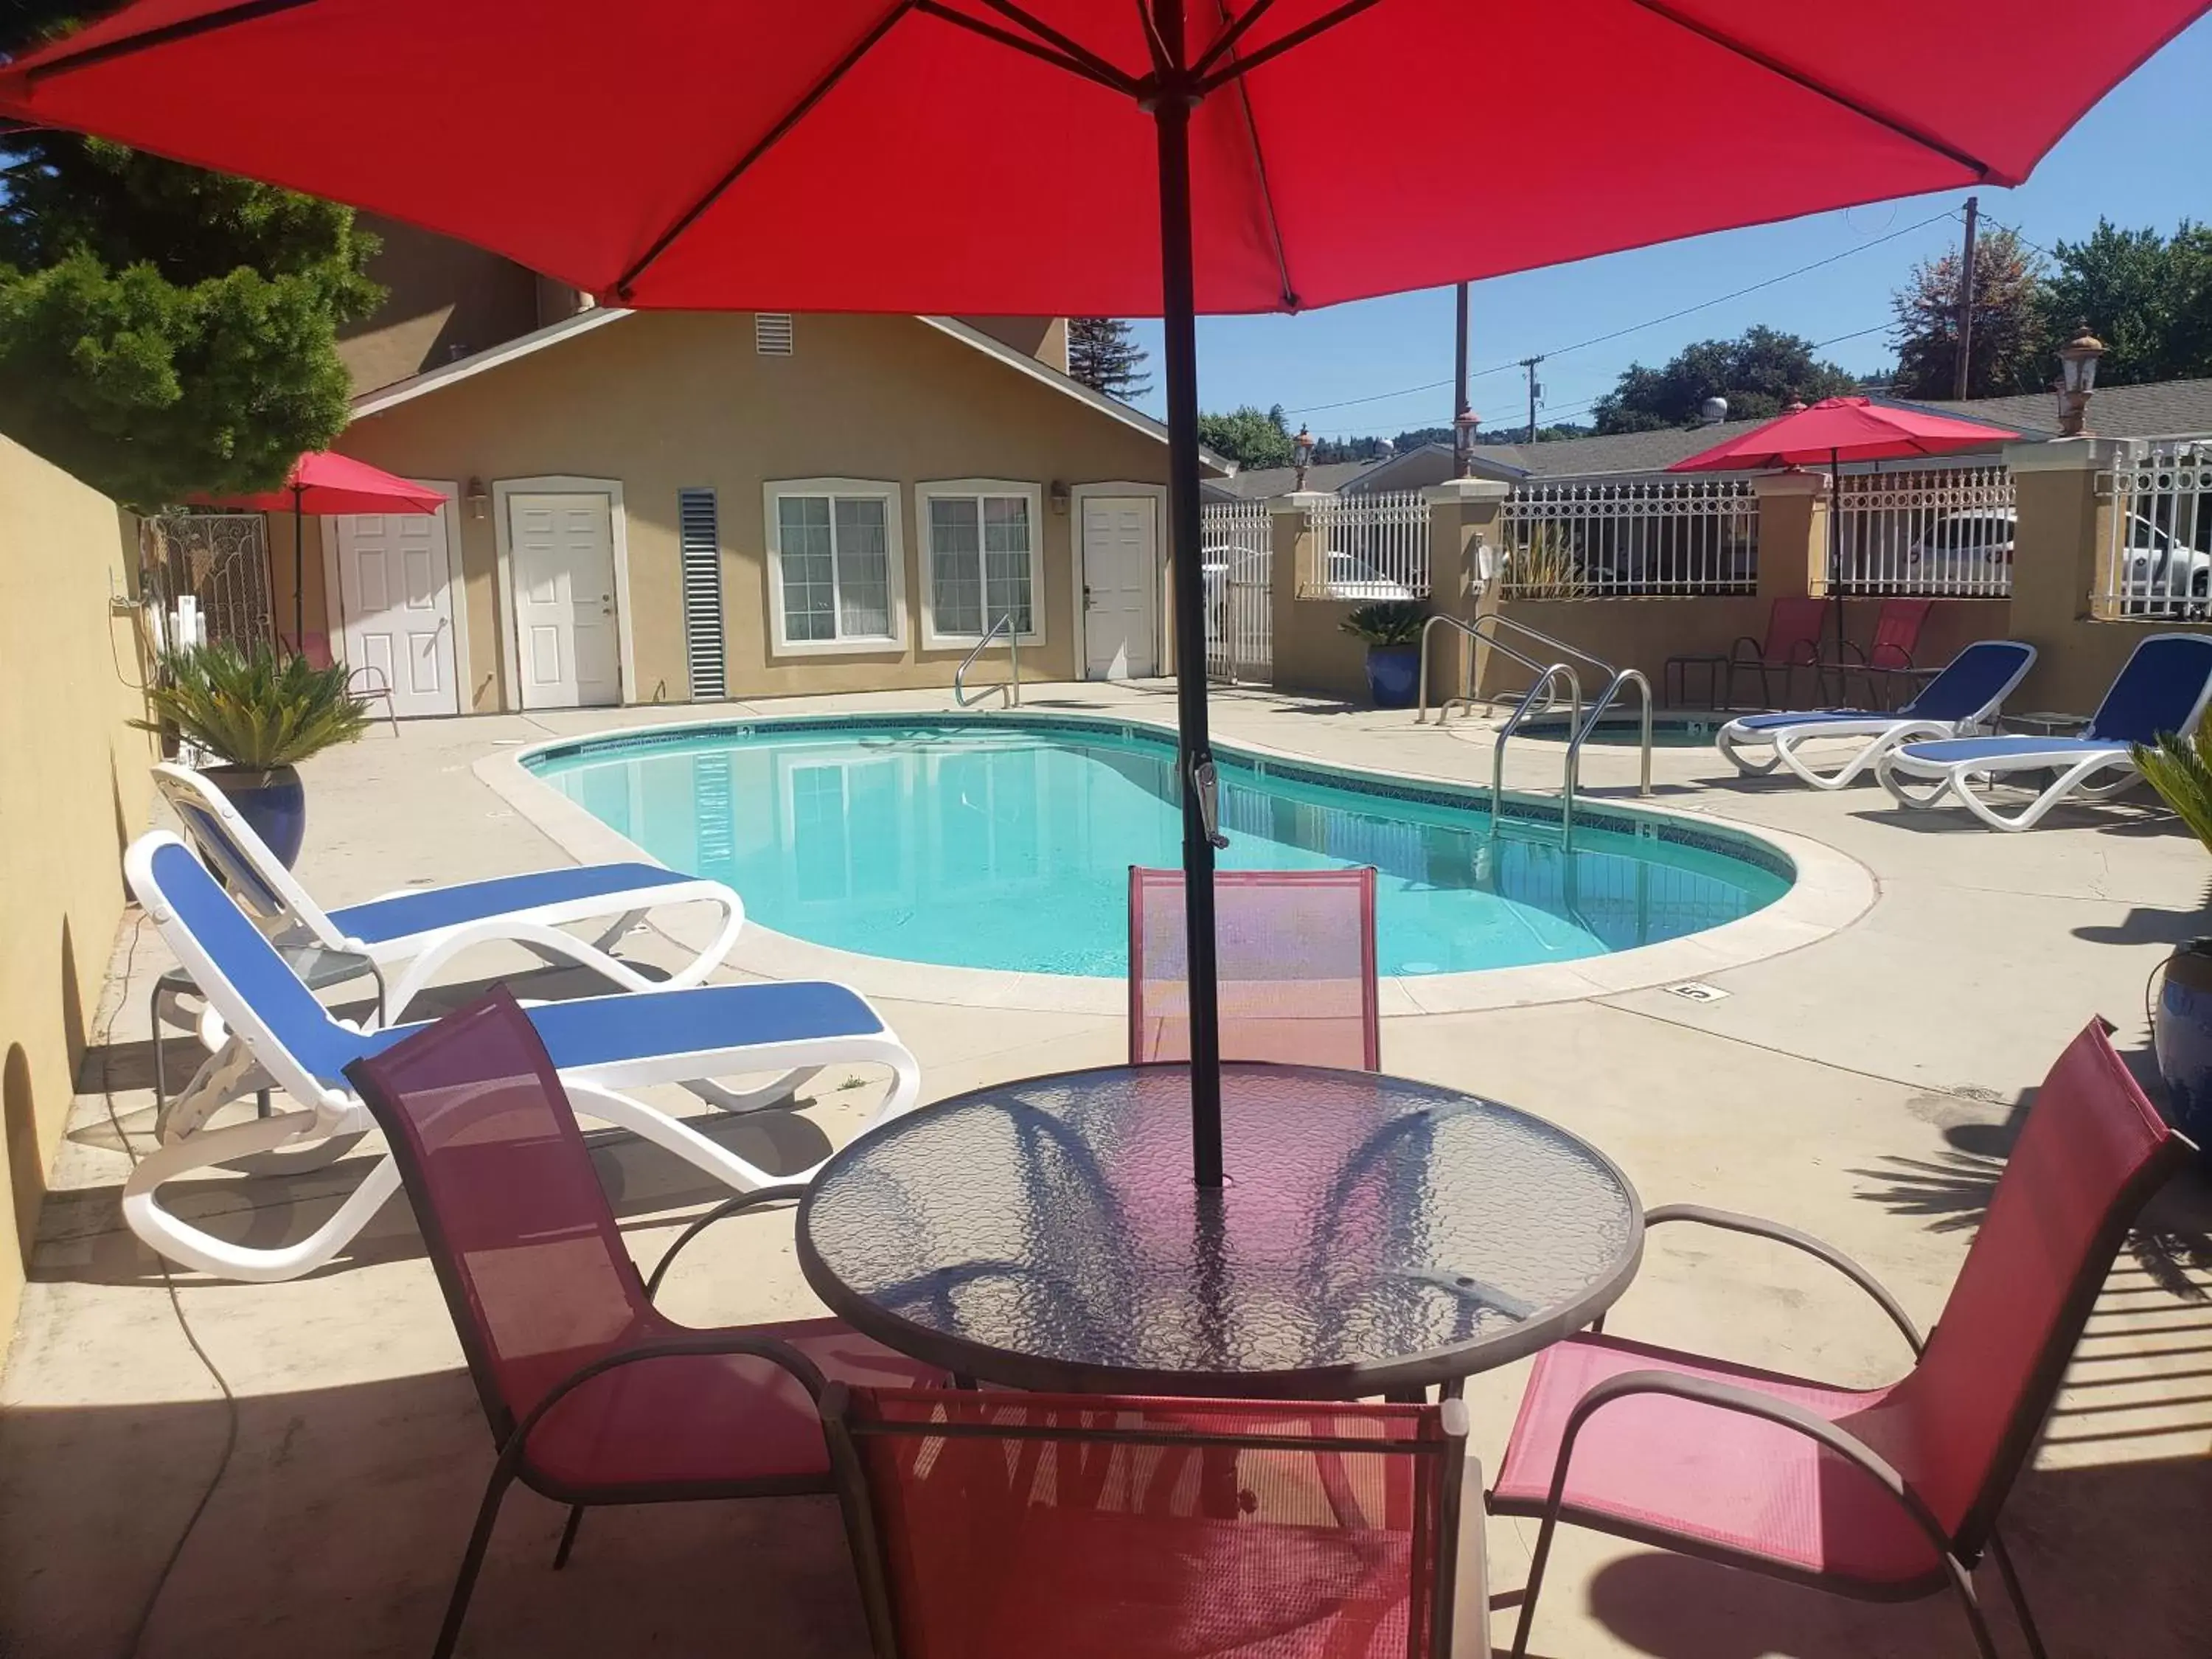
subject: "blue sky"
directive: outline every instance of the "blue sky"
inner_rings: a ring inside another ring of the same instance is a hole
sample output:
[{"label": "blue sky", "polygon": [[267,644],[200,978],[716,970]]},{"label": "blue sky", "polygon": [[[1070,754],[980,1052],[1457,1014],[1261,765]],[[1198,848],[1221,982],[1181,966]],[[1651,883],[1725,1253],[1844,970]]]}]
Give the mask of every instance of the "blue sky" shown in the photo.
[{"label": "blue sky", "polygon": [[[1473,287],[1471,370],[1553,352],[1540,371],[1547,419],[1578,420],[1632,360],[1657,365],[1692,340],[1733,336],[1759,322],[1832,343],[1821,354],[1856,372],[1887,364],[1888,296],[1914,262],[1957,245],[1965,190],[1730,232],[1479,283]],[[1449,379],[1454,307],[1449,287],[1286,316],[1200,319],[1198,330],[1201,408],[1282,403],[1295,429],[1303,417],[1317,436],[1395,431],[1450,421],[1450,387],[1322,408]],[[1982,214],[2045,246],[2087,234],[2102,215],[2125,227],[2171,230],[2180,218],[2212,219],[2212,16],[2185,32],[2090,112],[2018,190],[1980,190]],[[1470,399],[1488,428],[1525,420],[1525,382],[1516,368],[1473,380]],[[1753,294],[1584,349],[1560,355],[1556,349],[1644,322],[1838,254],[1850,256]],[[1158,323],[1139,320],[1137,335],[1152,354],[1155,388],[1139,404],[1159,415]]]}]

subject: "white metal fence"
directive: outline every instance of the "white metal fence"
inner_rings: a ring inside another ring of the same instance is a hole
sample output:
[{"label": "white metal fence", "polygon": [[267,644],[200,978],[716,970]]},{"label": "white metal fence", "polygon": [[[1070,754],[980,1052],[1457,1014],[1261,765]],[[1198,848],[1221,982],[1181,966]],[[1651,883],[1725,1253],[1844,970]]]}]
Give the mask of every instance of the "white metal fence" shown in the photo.
[{"label": "white metal fence", "polygon": [[1272,526],[1269,510],[1263,501],[1208,502],[1201,509],[1202,545],[1201,570],[1205,586],[1207,672],[1218,680],[1267,682],[1272,676]]},{"label": "white metal fence", "polygon": [[1563,481],[1521,484],[1507,498],[1501,519],[1505,552],[1500,579],[1505,598],[1583,599],[1750,594],[1757,590],[1758,501],[1748,482],[1741,478],[1682,478]]},{"label": "white metal fence", "polygon": [[2138,619],[2204,618],[2212,610],[2212,436],[2141,440],[2099,482],[2112,507],[2094,609],[2100,616]]},{"label": "white metal fence", "polygon": [[1302,585],[1299,597],[1362,600],[1401,600],[1427,597],[1431,591],[1428,504],[1418,490],[1327,497],[1314,507],[1314,532],[1326,574]]},{"label": "white metal fence", "polygon": [[[2002,599],[2010,596],[2016,520],[2014,480],[2001,463],[1842,475],[1837,487],[1838,574],[1846,594]],[[1825,563],[1814,591],[1826,592]]]}]

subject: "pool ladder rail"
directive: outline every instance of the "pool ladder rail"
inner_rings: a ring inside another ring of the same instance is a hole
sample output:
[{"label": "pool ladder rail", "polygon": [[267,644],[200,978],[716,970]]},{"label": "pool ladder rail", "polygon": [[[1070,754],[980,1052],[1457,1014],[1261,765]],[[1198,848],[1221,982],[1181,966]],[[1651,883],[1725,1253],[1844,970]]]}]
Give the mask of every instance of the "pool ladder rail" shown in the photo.
[{"label": "pool ladder rail", "polygon": [[[1493,750],[1491,816],[1493,832],[1502,822],[1503,771],[1509,739],[1533,716],[1556,709],[1562,685],[1566,692],[1569,738],[1565,759],[1560,821],[1563,833],[1571,833],[1583,746],[1626,688],[1633,685],[1640,701],[1640,796],[1651,795],[1652,696],[1647,678],[1635,668],[1620,668],[1562,640],[1498,613],[1490,611],[1468,621],[1441,613],[1429,617],[1423,629],[1415,723],[1426,724],[1429,656],[1431,635],[1440,623],[1457,630],[1474,642],[1489,645],[1538,676],[1498,730]],[[1598,669],[1607,677],[1601,690],[1584,711],[1580,678],[1569,659]],[[1454,706],[1472,710],[1474,701],[1462,675],[1462,693],[1438,704],[1437,725],[1442,728]],[[1498,635],[1507,629],[1542,650],[1559,654],[1548,664]]]},{"label": "pool ladder rail", "polygon": [[[957,707],[966,708],[994,694],[1003,694],[1006,708],[1018,708],[1020,698],[1018,637],[1012,612],[1004,612],[967,653],[956,670],[953,684]],[[994,641],[1003,636],[1008,651],[1009,680],[984,685],[971,694],[965,688],[965,675]]]}]

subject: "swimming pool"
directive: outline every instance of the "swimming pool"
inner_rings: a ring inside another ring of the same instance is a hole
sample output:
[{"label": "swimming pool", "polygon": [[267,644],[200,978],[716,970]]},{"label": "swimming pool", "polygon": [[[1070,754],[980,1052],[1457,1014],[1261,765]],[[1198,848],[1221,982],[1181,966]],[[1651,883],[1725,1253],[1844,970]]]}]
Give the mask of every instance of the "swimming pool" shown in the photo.
[{"label": "swimming pool", "polygon": [[[1711,748],[1720,727],[1732,716],[1716,714],[1692,715],[1660,715],[1654,719],[1652,736],[1654,748]],[[1639,746],[1641,740],[1641,719],[1634,714],[1611,714],[1598,720],[1586,742],[1595,746]],[[1517,729],[1516,735],[1542,740],[1564,742],[1571,734],[1571,725],[1565,716],[1534,717]]]},{"label": "swimming pool", "polygon": [[[824,946],[909,962],[1062,975],[1124,975],[1127,866],[1177,865],[1181,851],[1172,734],[1153,727],[1048,716],[994,714],[964,719],[853,715],[715,725],[555,743],[523,757],[530,772],[672,868],[726,881],[742,894],[750,922]],[[1421,975],[1574,960],[1680,937],[1749,915],[1787,892],[1795,872],[1787,856],[1753,837],[1670,818],[1584,804],[1571,850],[1561,845],[1553,802],[1509,802],[1502,831],[1492,834],[1486,795],[1243,754],[1220,745],[1224,868],[1295,869],[1365,863],[1377,866],[1378,967],[1383,974]]]}]

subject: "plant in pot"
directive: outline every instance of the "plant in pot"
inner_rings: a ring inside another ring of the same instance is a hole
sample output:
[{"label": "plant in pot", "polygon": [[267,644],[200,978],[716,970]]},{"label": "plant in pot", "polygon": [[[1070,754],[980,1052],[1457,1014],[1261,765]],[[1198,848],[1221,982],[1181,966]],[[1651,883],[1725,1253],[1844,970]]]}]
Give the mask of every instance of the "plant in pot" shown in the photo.
[{"label": "plant in pot", "polygon": [[319,669],[301,654],[279,655],[264,645],[247,653],[228,644],[209,644],[168,653],[147,696],[155,720],[138,723],[147,730],[169,731],[221,761],[202,769],[288,868],[295,862],[305,834],[305,801],[296,765],[322,750],[359,736],[368,720],[365,705],[348,690],[349,671],[342,663]]},{"label": "plant in pot", "polygon": [[1382,600],[1364,604],[1352,610],[1340,624],[1344,631],[1367,641],[1365,668],[1370,696],[1376,707],[1387,708],[1411,708],[1415,703],[1419,667],[1421,635],[1428,616],[1427,606],[1415,600]]},{"label": "plant in pot", "polygon": [[[2150,1015],[2154,1055],[2169,1094],[2175,1125],[2203,1147],[2208,1170],[2212,1170],[2212,937],[2199,937],[2177,946],[2162,967],[2162,984]],[[2163,733],[2152,746],[2137,745],[2132,752],[2139,771],[2206,848],[2212,850],[2212,725],[2206,725],[2190,739]]]}]

